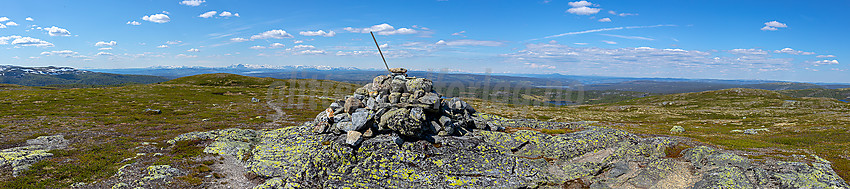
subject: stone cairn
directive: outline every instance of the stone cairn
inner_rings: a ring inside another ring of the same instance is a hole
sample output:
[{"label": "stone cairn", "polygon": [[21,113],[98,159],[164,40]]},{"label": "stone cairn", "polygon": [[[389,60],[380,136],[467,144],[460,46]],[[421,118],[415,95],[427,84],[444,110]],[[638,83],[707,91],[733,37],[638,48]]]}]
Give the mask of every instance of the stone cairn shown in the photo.
[{"label": "stone cairn", "polygon": [[375,77],[372,82],[356,90],[354,94],[347,96],[342,100],[331,103],[327,109],[318,114],[314,121],[314,132],[323,133],[346,134],[346,143],[355,147],[365,138],[372,137],[378,134],[387,134],[394,133],[407,140],[424,139],[436,135],[442,136],[461,135],[468,133],[473,129],[490,129],[487,124],[477,118],[476,111],[465,102],[457,98],[445,99],[433,90],[433,81],[424,78],[408,77],[404,68],[393,68],[390,75],[383,75]]}]

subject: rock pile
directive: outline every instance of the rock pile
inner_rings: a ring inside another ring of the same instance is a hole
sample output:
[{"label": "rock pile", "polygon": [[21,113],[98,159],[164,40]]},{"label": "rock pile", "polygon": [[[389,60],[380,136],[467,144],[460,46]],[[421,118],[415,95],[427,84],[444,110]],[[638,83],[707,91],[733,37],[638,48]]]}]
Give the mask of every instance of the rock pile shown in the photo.
[{"label": "rock pile", "polygon": [[366,137],[372,137],[380,133],[397,133],[401,138],[410,139],[426,138],[435,135],[444,136],[463,135],[475,129],[491,130],[488,125],[476,120],[475,110],[465,102],[457,98],[445,99],[433,89],[432,81],[424,78],[408,77],[404,68],[393,68],[391,75],[383,75],[375,77],[372,82],[360,88],[356,89],[355,93],[331,104],[326,110],[319,113],[315,119],[313,132],[320,133],[346,134],[346,144],[356,146]]}]

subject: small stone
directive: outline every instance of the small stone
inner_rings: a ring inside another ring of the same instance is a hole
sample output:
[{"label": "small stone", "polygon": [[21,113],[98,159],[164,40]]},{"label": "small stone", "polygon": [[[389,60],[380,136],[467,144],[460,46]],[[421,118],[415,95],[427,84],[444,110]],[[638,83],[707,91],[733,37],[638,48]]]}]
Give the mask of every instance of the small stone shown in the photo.
[{"label": "small stone", "polygon": [[422,78],[413,78],[415,79],[411,79],[406,82],[406,86],[407,90],[412,91],[423,90],[421,91],[427,92],[431,92],[433,83],[430,80]]},{"label": "small stone", "polygon": [[160,114],[163,112],[160,110],[156,109],[152,109],[148,108],[143,111],[145,114],[152,115]]},{"label": "small stone", "polygon": [[400,99],[400,97],[403,95],[400,93],[394,92],[390,94],[388,98],[389,101],[388,102],[393,104],[398,103],[399,103]]},{"label": "small stone", "polygon": [[334,112],[332,108],[329,108],[325,110],[326,115],[329,120],[333,120],[334,116]]},{"label": "small stone", "polygon": [[406,88],[406,82],[404,79],[400,79],[396,78],[391,81],[391,87],[390,92],[402,93],[407,91]]},{"label": "small stone", "polygon": [[679,126],[674,126],[669,130],[672,132],[677,133],[681,133],[685,131],[685,129],[683,127]]},{"label": "small stone", "polygon": [[417,136],[422,132],[422,123],[424,120],[424,113],[421,108],[415,108],[409,109],[403,108],[399,108],[388,112],[381,116],[379,124],[380,128],[388,128],[399,133],[399,134],[412,137]]},{"label": "small stone", "polygon": [[402,93],[400,99],[399,97],[399,102],[404,103],[410,102],[409,101],[409,97],[412,95],[409,93]]},{"label": "small stone", "polygon": [[334,127],[339,130],[344,131],[351,131],[355,130],[353,125],[352,122],[345,121],[347,122],[341,122],[334,124]]},{"label": "small stone", "polygon": [[368,110],[364,108],[360,108],[355,111],[355,112],[351,114],[351,120],[352,126],[350,130],[344,130],[346,131],[357,130],[361,130],[372,117]]},{"label": "small stone", "polygon": [[423,96],[418,99],[419,103],[428,105],[432,105],[431,108],[432,109],[439,109],[440,103],[441,103],[441,99],[439,95],[436,93],[425,93],[424,96]]},{"label": "small stone", "polygon": [[370,127],[371,128],[369,128],[364,132],[363,133],[363,137],[373,137],[375,133],[375,131],[373,131],[374,129]]},{"label": "small stone", "polygon": [[355,97],[350,97],[346,99],[344,107],[346,113],[354,113],[354,112],[356,109],[364,107],[363,103],[358,99]]},{"label": "small stone", "polygon": [[362,140],[362,133],[361,133],[357,131],[348,131],[346,137],[346,144],[348,144],[352,146],[357,146]]},{"label": "small stone", "polygon": [[407,69],[403,68],[390,68],[389,71],[394,74],[405,74],[407,71]]}]

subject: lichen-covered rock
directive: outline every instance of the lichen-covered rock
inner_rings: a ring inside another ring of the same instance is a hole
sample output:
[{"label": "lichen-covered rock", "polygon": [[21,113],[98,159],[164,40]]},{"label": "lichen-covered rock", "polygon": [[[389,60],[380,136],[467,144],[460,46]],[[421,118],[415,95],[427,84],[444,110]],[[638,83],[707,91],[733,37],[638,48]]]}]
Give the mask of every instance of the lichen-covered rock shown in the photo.
[{"label": "lichen-covered rock", "polygon": [[344,111],[347,113],[354,113],[357,109],[365,107],[365,105],[358,99],[352,96],[353,97],[350,97],[345,100]]},{"label": "lichen-covered rock", "polygon": [[415,137],[421,133],[422,129],[422,123],[425,118],[421,108],[413,108],[409,109],[405,108],[397,108],[399,109],[392,110],[383,114],[380,120],[379,124],[379,128],[387,128],[391,130],[395,131],[402,135],[406,136]]},{"label": "lichen-covered rock", "polygon": [[419,91],[430,92],[432,91],[432,83],[430,80],[422,78],[413,78],[415,79],[411,79],[406,82],[406,89],[411,92]]},{"label": "lichen-covered rock", "polygon": [[363,108],[360,108],[351,114],[351,119],[352,127],[350,128],[342,129],[345,131],[353,131],[360,130],[365,127],[367,123],[371,121],[373,117],[372,118],[373,114],[370,111]]},{"label": "lichen-covered rock", "polygon": [[697,182],[694,186],[694,188],[716,189],[737,188],[746,189],[755,188],[749,181],[746,177],[744,173],[740,168],[734,167],[720,167],[715,169],[711,170],[705,175],[701,181]]},{"label": "lichen-covered rock", "polygon": [[681,133],[685,131],[685,129],[681,126],[673,126],[670,130],[671,132],[676,133]]},{"label": "lichen-covered rock", "polygon": [[850,188],[845,181],[838,176],[828,164],[818,163],[811,163],[811,165],[805,163],[795,162],[785,162],[779,161],[774,164],[775,166],[771,175],[774,178],[778,179],[778,186],[781,188]]},{"label": "lichen-covered rock", "polygon": [[54,135],[52,136],[40,136],[35,139],[30,139],[26,141],[26,146],[12,148],[0,150],[0,167],[11,166],[14,175],[18,175],[22,171],[26,170],[33,164],[39,161],[53,156],[53,154],[47,152],[50,150],[67,148],[68,144],[68,140],[64,139],[64,135]]},{"label": "lichen-covered rock", "polygon": [[229,141],[226,140],[222,141],[216,141],[207,146],[203,151],[204,153],[224,155],[229,155],[234,156],[240,159],[244,158],[244,155],[250,152],[251,147],[251,143],[236,141]]},{"label": "lichen-covered rock", "polygon": [[175,168],[173,168],[169,165],[153,165],[155,166],[150,166],[146,168],[147,174],[148,176],[143,177],[142,180],[145,181],[157,180],[164,179],[168,179],[178,174],[179,174],[179,170]]}]

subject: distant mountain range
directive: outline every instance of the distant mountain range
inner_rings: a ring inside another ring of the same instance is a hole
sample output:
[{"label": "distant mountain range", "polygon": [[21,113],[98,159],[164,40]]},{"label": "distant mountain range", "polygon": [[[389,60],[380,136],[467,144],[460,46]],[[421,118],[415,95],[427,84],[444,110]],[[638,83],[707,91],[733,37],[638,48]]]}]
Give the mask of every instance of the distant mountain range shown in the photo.
[{"label": "distant mountain range", "polygon": [[[671,93],[694,92],[732,88],[746,88],[776,90],[825,88],[829,89],[842,88],[850,88],[850,84],[817,84],[794,82],[762,80],[729,80],[707,79],[655,78],[641,78],[594,76],[583,76],[552,74],[494,74],[458,73],[446,73],[415,71],[410,71],[409,76],[424,77],[439,81],[445,85],[456,84],[460,86],[481,85],[485,83],[492,85],[503,85],[508,84],[512,87],[556,88],[570,90],[601,90],[630,91],[656,93]],[[166,66],[143,68],[119,69],[96,69],[91,71],[121,74],[136,74],[162,76],[170,79],[187,76],[210,73],[228,73],[258,77],[268,77],[282,79],[322,79],[347,82],[360,84],[371,81],[374,76],[386,74],[384,70],[375,69],[363,70],[351,67],[303,66],[279,66],[238,64],[225,67],[180,67]]]},{"label": "distant mountain range", "polygon": [[141,75],[130,75],[107,73],[103,73],[76,69],[69,67],[26,67],[6,65],[0,65],[0,83],[5,84],[10,84],[32,86],[62,86],[79,87],[105,85],[116,85],[134,83],[146,84],[167,81],[168,79],[159,76]]}]

